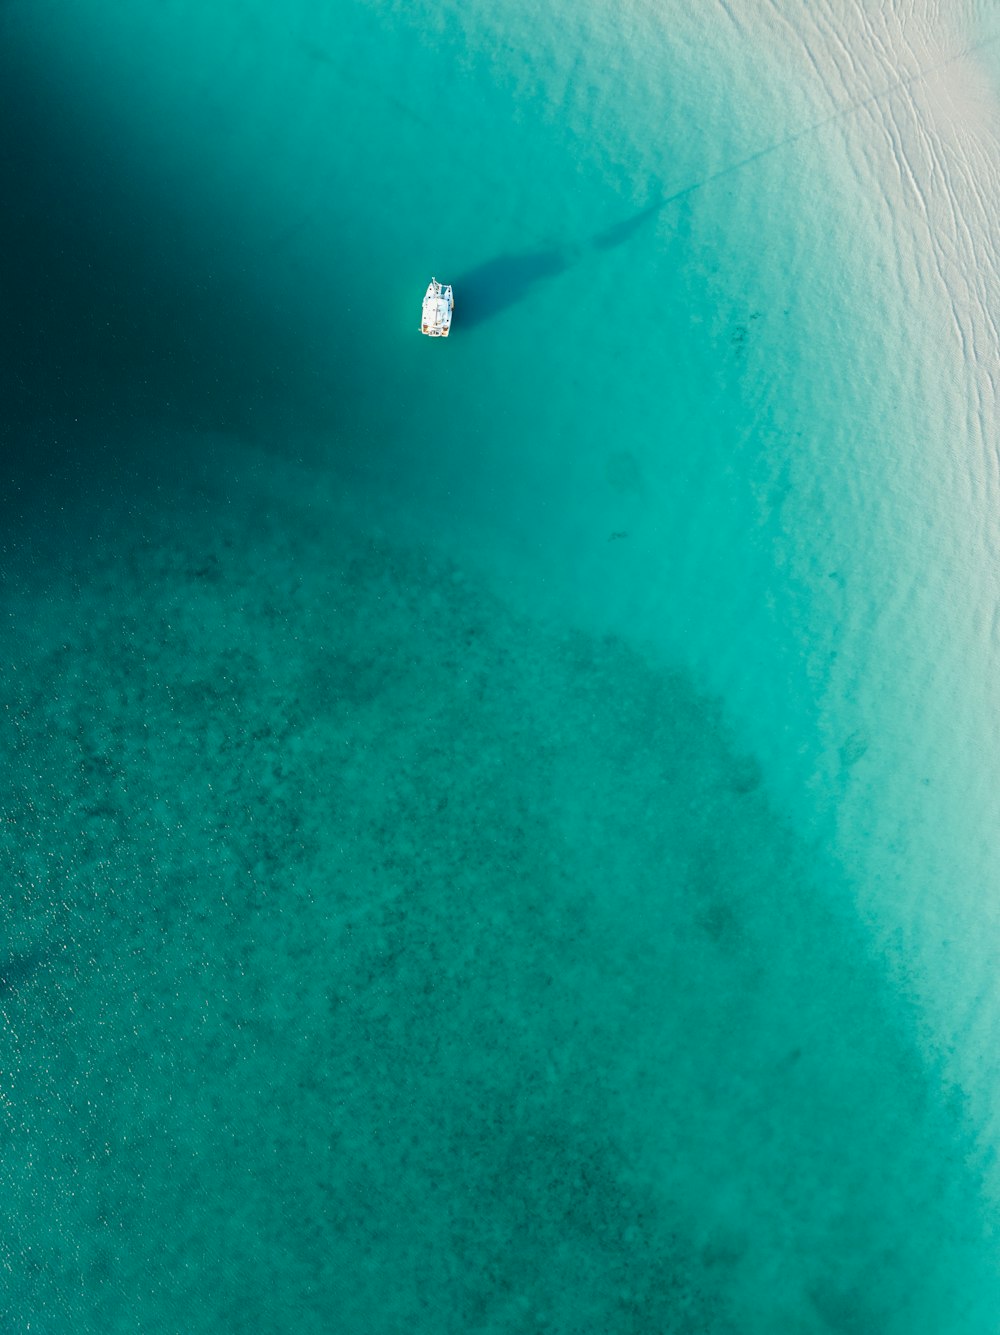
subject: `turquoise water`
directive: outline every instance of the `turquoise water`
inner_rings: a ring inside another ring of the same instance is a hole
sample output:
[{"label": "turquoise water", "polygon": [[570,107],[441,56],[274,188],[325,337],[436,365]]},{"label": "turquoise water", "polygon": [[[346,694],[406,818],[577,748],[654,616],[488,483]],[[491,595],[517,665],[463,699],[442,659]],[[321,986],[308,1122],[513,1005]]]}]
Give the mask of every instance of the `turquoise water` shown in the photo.
[{"label": "turquoise water", "polygon": [[[415,6],[9,0],[1,9],[4,120],[3,417],[3,895],[0,956],[4,1331],[643,1332],[987,1332],[997,1329],[995,772],[992,267],[981,246],[996,195],[987,164],[996,126],[989,10],[964,7],[949,30],[923,9],[721,7]],[[445,345],[416,334],[420,296],[431,273],[456,287],[455,333]]]}]

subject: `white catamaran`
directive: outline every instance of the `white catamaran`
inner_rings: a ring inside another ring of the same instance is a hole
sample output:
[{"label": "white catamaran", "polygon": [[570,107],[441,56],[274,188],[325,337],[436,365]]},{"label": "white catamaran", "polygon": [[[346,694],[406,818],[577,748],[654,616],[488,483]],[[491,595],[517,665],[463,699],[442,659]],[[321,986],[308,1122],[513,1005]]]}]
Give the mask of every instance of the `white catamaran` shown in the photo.
[{"label": "white catamaran", "polygon": [[449,336],[454,306],[452,286],[439,283],[433,276],[423,298],[421,332],[426,335],[434,337],[445,337]]}]

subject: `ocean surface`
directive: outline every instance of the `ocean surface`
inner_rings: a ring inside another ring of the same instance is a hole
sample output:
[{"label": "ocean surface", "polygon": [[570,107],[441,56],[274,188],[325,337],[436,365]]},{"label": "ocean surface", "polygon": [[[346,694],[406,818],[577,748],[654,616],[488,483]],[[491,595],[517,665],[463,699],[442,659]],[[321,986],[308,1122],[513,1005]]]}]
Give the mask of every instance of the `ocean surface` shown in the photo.
[{"label": "ocean surface", "polygon": [[[1000,14],[991,3],[612,0],[411,0],[0,0],[0,1333],[204,1335],[992,1335],[1000,1325],[1000,486],[997,426],[1000,174]],[[431,274],[455,286],[456,320],[448,342],[418,336],[420,298]]]}]

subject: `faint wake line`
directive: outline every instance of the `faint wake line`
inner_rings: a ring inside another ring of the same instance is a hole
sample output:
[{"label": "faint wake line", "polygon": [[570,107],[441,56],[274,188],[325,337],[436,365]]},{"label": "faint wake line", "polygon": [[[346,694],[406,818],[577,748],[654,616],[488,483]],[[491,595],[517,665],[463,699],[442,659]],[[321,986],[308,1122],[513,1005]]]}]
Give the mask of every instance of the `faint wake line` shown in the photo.
[{"label": "faint wake line", "polygon": [[764,157],[876,102],[993,43],[1000,40],[999,32],[925,69],[919,70],[882,90],[838,109],[827,116],[751,154],[735,163],[729,165],[690,185],[662,198],[659,207],[664,207],[685,197],[732,173],[736,172]]}]

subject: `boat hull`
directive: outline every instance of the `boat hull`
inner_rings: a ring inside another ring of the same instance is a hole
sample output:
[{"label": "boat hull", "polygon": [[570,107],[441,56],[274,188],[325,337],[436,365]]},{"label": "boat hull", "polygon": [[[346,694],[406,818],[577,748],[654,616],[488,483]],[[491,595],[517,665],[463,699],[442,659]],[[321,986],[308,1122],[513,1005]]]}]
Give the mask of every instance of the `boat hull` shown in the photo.
[{"label": "boat hull", "polygon": [[452,286],[439,283],[436,279],[432,278],[423,300],[421,327],[421,333],[430,337],[449,337],[454,307]]}]

